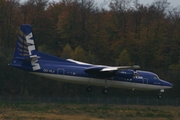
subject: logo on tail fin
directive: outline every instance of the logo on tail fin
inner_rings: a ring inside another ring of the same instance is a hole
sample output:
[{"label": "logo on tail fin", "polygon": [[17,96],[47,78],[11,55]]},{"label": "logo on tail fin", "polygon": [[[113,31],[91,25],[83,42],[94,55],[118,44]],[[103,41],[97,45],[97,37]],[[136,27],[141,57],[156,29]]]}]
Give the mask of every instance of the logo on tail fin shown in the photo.
[{"label": "logo on tail fin", "polygon": [[28,47],[29,55],[31,56],[32,55],[32,51],[35,50],[34,40],[30,38],[33,38],[32,32],[26,36],[26,42],[30,45]]},{"label": "logo on tail fin", "polygon": [[33,71],[41,69],[41,68],[38,62],[38,58],[35,45],[32,32],[32,27],[29,25],[23,25],[20,27],[20,31],[18,36],[17,49],[16,47],[17,51],[18,54],[16,54],[17,56],[24,57],[28,59],[30,59]]}]

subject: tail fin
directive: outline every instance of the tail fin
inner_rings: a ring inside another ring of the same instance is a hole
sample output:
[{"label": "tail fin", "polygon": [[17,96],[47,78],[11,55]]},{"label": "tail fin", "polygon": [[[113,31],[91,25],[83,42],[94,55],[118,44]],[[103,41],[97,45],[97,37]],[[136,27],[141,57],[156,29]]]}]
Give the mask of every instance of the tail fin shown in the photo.
[{"label": "tail fin", "polygon": [[10,65],[17,67],[24,67],[29,68],[31,67],[33,71],[41,69],[40,68],[40,64],[39,66],[38,59],[39,57],[37,55],[38,51],[37,53],[37,47],[35,45],[34,36],[33,38],[32,28],[31,26],[27,24],[22,24],[24,25],[21,25],[18,36],[18,39],[16,44],[16,48],[14,53],[14,57],[13,60]]},{"label": "tail fin", "polygon": [[14,54],[14,58],[18,57],[23,58],[29,58],[36,54],[35,52],[37,49],[36,45],[35,47],[34,38],[32,32],[32,27],[30,25],[24,24],[25,25],[21,25],[18,36],[17,44],[16,45],[16,49]]}]

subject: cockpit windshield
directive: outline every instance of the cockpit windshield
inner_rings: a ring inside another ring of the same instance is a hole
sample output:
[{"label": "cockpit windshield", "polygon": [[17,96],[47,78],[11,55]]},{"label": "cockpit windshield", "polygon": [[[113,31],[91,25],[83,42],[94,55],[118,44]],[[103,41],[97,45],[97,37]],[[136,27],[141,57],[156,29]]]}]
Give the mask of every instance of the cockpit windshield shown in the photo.
[{"label": "cockpit windshield", "polygon": [[158,80],[160,78],[157,76],[152,77],[156,80]]}]

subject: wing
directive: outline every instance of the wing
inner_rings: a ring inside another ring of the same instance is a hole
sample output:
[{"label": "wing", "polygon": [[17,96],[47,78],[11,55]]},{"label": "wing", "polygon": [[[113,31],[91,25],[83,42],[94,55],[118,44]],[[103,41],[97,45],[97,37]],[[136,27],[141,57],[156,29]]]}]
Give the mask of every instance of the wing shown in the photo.
[{"label": "wing", "polygon": [[125,70],[129,69],[136,70],[140,68],[138,65],[133,65],[135,66],[119,66],[115,67],[103,66],[99,66],[91,67],[86,69],[85,72],[92,75],[104,77],[111,77],[115,75],[116,75],[117,71],[121,70]]},{"label": "wing", "polygon": [[108,67],[104,68],[101,70],[102,72],[105,71],[115,71],[122,70],[131,69],[135,70],[140,69],[140,66],[136,65],[132,66],[124,66],[112,67]]}]

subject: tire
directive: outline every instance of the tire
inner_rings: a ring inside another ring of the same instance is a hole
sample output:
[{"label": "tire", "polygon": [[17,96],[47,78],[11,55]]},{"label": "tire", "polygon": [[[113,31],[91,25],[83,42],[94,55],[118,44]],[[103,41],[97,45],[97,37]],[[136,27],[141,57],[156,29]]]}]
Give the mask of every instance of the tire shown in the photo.
[{"label": "tire", "polygon": [[108,88],[103,88],[102,91],[103,94],[108,94],[109,91]]},{"label": "tire", "polygon": [[162,95],[158,95],[158,99],[162,99]]},{"label": "tire", "polygon": [[87,86],[86,89],[87,92],[91,92],[92,91],[92,87],[91,86]]}]

